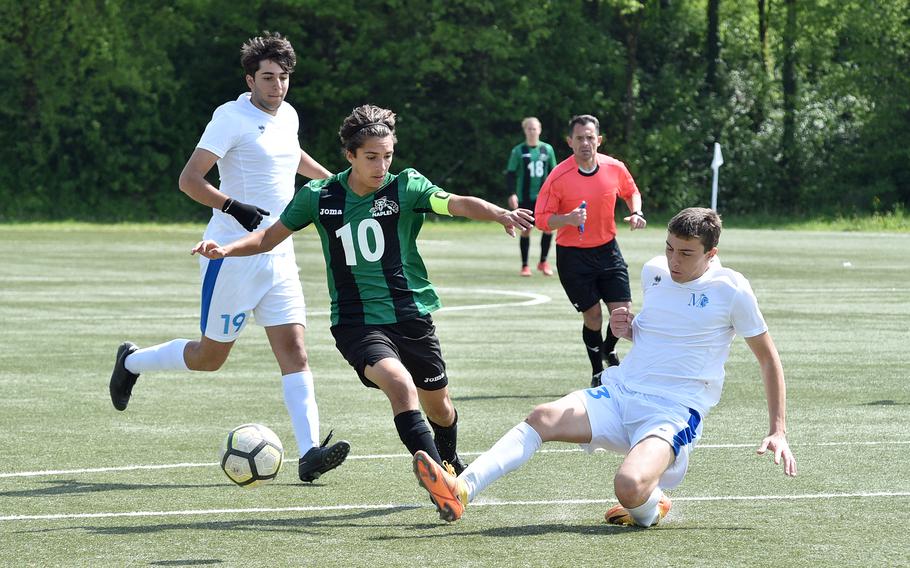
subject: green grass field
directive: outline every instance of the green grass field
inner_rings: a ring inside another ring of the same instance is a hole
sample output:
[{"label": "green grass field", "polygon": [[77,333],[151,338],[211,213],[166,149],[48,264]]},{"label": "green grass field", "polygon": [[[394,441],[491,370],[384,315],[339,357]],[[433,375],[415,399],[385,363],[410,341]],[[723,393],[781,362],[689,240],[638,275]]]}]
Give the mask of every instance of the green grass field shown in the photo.
[{"label": "green grass field", "polygon": [[[756,363],[741,338],[732,348],[724,397],[709,417],[685,482],[671,494],[675,507],[663,524],[649,531],[606,526],[602,514],[612,503],[612,477],[620,458],[608,453],[585,454],[568,444],[548,444],[525,467],[493,484],[456,524],[443,524],[411,474],[410,460],[397,437],[387,401],[378,391],[365,389],[334,348],[328,325],[324,268],[315,233],[309,228],[294,237],[310,313],[308,348],[315,374],[323,434],[332,428],[354,448],[346,464],[310,486],[296,480],[296,447],[282,400],[279,374],[261,327],[249,326],[223,370],[213,373],[142,375],[126,412],[113,410],[106,388],[117,345],[126,338],[144,346],[178,337],[198,338],[198,265],[188,252],[201,235],[201,225],[99,226],[69,224],[0,226],[0,386],[0,566],[606,566],[897,566],[910,564],[910,435],[907,431],[910,357],[910,234],[815,232],[727,229],[720,242],[723,263],[749,276],[782,356],[788,381],[790,440],[798,460],[799,476],[792,480],[753,450],[767,430],[767,413]],[[494,226],[474,223],[435,223],[425,226],[419,246],[447,307],[434,316],[448,365],[453,397],[460,413],[460,448],[468,460],[487,448],[537,405],[589,384],[589,367],[580,342],[580,322],[555,278],[518,278],[517,244]],[[232,426],[255,421],[272,427],[284,441],[289,463],[274,484],[248,491],[232,486],[216,464],[221,439]],[[630,267],[636,305],[641,264],[663,250],[664,229],[658,226],[618,237]]]}]

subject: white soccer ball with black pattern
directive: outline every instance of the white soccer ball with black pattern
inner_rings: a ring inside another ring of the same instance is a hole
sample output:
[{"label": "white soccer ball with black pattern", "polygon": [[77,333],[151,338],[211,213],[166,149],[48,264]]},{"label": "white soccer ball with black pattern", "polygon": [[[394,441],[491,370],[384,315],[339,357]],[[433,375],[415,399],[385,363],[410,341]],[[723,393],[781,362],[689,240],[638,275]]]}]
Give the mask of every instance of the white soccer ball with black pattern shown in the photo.
[{"label": "white soccer ball with black pattern", "polygon": [[221,466],[228,478],[241,487],[248,488],[269,483],[275,479],[283,463],[283,448],[279,438],[271,429],[259,424],[245,424],[235,428],[229,432],[221,449]]}]

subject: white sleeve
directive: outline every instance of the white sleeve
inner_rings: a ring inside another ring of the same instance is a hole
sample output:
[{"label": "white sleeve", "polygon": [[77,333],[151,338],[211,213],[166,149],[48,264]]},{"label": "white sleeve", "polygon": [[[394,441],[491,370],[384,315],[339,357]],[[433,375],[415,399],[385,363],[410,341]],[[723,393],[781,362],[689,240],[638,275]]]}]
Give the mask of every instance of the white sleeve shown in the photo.
[{"label": "white sleeve", "polygon": [[751,287],[744,277],[740,277],[736,294],[733,300],[731,318],[735,333],[745,338],[758,336],[768,330],[766,323],[758,306],[757,300]]},{"label": "white sleeve", "polygon": [[211,120],[206,127],[198,144],[197,147],[208,151],[216,155],[219,159],[224,157],[231,148],[235,145],[238,131],[235,127],[237,121],[232,119],[224,110],[220,108],[215,111]]}]

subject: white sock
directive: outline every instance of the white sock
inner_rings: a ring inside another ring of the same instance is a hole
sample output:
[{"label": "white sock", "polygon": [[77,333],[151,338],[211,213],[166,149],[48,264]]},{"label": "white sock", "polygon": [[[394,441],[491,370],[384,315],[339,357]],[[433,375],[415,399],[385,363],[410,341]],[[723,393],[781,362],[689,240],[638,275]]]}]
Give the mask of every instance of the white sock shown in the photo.
[{"label": "white sock", "polygon": [[137,350],[127,357],[124,364],[127,370],[133,373],[139,374],[149,371],[174,370],[188,371],[184,356],[184,349],[190,340],[184,339],[175,339],[169,342]]},{"label": "white sock", "polygon": [[654,524],[659,520],[658,504],[660,500],[664,495],[660,487],[656,487],[651,494],[645,503],[637,507],[628,510],[635,523],[643,527],[649,527]]},{"label": "white sock", "polygon": [[282,377],[285,404],[289,414],[301,457],[310,449],[319,445],[319,415],[315,395],[313,375],[309,370],[288,374]]},{"label": "white sock", "polygon": [[495,480],[516,469],[528,461],[541,446],[542,442],[540,435],[526,422],[521,422],[504,435],[496,444],[473,461],[459,477],[465,481],[468,490],[469,502]]}]

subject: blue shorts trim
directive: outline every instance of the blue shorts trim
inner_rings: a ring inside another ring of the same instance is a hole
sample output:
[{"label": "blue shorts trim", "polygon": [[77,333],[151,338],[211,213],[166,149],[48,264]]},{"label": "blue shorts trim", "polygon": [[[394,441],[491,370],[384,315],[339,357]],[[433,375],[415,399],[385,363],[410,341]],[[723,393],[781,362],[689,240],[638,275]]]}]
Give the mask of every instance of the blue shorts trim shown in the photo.
[{"label": "blue shorts trim", "polygon": [[224,259],[210,260],[207,266],[205,275],[203,281],[201,297],[201,313],[200,328],[203,335],[205,334],[211,304],[215,286],[219,272],[223,263]]},{"label": "blue shorts trim", "polygon": [[698,412],[692,409],[689,409],[690,415],[687,427],[676,434],[673,438],[673,451],[675,456],[677,456],[681,447],[691,443],[695,440],[696,436],[697,428],[701,421],[701,417]]}]

